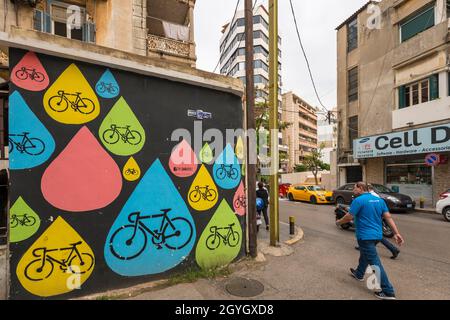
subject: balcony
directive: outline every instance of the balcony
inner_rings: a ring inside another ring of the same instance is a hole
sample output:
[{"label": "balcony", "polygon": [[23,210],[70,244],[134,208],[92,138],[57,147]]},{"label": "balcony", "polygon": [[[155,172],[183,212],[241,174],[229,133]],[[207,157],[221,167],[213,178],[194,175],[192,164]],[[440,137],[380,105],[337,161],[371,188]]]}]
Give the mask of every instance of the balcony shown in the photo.
[{"label": "balcony", "polygon": [[394,49],[392,65],[394,69],[400,68],[403,64],[412,62],[412,61],[432,53],[441,46],[446,44],[448,35],[449,22],[445,21],[427,30],[400,44]]},{"label": "balcony", "polygon": [[195,2],[194,0],[147,0],[147,55],[166,59],[175,62],[187,64],[195,68],[196,57],[195,53],[194,30],[194,17],[193,13]]}]

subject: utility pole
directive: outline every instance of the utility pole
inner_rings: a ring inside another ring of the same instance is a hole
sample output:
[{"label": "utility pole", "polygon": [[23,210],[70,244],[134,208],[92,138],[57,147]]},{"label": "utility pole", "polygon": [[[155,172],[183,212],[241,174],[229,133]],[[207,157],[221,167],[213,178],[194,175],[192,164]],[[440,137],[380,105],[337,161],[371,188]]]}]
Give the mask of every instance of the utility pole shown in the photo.
[{"label": "utility pole", "polygon": [[270,141],[271,165],[270,186],[270,246],[276,246],[279,241],[279,190],[278,177],[279,169],[278,130],[278,0],[269,0],[269,87],[269,107],[270,111],[269,115],[270,131]]},{"label": "utility pole", "polygon": [[[246,109],[247,131],[251,130],[255,130],[256,126],[255,121],[255,104],[254,81],[254,67],[253,36],[253,15],[252,0],[245,0],[245,41],[246,63]],[[249,135],[247,135],[247,159],[246,163],[247,167],[246,173],[247,177],[247,198],[249,245],[249,255],[254,258],[257,256],[257,242],[256,209],[256,163],[251,163],[250,159],[255,158],[251,156],[252,152],[257,152],[254,143],[250,143],[249,139]],[[254,150],[249,147],[255,147]]]}]

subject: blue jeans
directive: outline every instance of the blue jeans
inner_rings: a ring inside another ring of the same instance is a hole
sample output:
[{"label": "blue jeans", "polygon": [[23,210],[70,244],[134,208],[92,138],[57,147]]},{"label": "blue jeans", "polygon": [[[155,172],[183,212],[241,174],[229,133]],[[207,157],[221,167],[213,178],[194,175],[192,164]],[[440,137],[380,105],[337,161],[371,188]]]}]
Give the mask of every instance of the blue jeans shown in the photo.
[{"label": "blue jeans", "polygon": [[384,237],[381,241],[382,244],[393,254],[399,251],[397,247],[388,240],[385,238]]},{"label": "blue jeans", "polygon": [[391,295],[395,294],[394,288],[389,281],[388,277],[383,267],[380,259],[376,250],[376,246],[381,240],[358,240],[358,244],[360,249],[360,254],[359,265],[356,271],[359,278],[363,278],[365,274],[368,265],[377,266],[380,270],[380,277],[381,287],[382,291],[386,294]]}]

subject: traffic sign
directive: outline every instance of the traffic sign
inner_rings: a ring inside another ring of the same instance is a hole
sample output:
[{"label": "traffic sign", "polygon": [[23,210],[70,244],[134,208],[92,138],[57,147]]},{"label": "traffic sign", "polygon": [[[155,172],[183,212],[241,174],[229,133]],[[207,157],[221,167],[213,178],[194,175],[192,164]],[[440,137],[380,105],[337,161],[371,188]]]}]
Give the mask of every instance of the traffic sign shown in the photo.
[{"label": "traffic sign", "polygon": [[428,154],[425,158],[425,164],[429,166],[437,166],[440,162],[440,156],[438,154],[432,153],[433,154]]}]

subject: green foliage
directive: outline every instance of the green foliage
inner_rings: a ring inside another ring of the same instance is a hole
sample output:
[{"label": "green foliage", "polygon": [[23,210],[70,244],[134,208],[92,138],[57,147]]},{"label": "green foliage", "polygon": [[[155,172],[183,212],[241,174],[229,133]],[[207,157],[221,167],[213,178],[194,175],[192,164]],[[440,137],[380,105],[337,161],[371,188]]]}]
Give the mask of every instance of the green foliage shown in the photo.
[{"label": "green foliage", "polygon": [[203,270],[197,267],[190,268],[184,272],[178,274],[171,277],[168,281],[168,285],[173,286],[182,283],[192,283],[200,279],[213,279],[217,277],[230,276],[231,272],[227,266],[224,267],[206,270]]},{"label": "green foliage", "polygon": [[295,172],[307,172],[309,170],[307,166],[303,164],[299,164],[301,165],[296,165],[294,169]]}]

